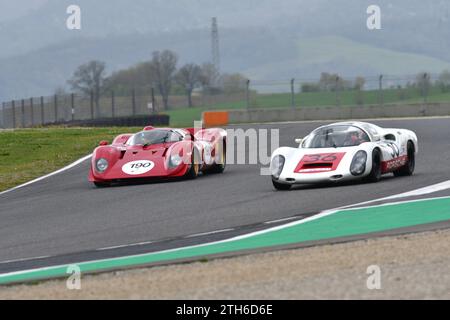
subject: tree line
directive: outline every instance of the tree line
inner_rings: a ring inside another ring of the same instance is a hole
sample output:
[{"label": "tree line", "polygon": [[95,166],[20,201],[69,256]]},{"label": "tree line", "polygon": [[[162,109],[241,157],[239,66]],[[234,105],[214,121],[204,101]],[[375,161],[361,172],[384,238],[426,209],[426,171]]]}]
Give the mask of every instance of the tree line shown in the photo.
[{"label": "tree line", "polygon": [[214,94],[238,92],[244,90],[247,79],[239,73],[227,74],[220,74],[213,64],[207,63],[200,65],[193,63],[188,63],[178,68],[178,56],[175,52],[168,50],[153,52],[150,60],[139,63],[129,68],[117,71],[107,77],[106,66],[104,62],[95,60],[79,66],[68,83],[73,91],[88,96],[92,96],[95,104],[98,109],[101,95],[107,91],[113,91],[120,95],[127,95],[135,89],[153,87],[161,97],[164,111],[170,108],[169,98],[170,94],[185,94],[187,98],[187,105],[191,108],[193,104],[192,98],[194,90],[201,89],[203,93]]},{"label": "tree line", "polygon": [[[310,82],[302,83],[300,87],[300,92],[329,92],[342,91],[355,90],[359,91],[364,90],[366,83],[366,78],[362,77],[357,77],[353,80],[348,80],[335,73],[322,72],[320,79],[316,82]],[[416,89],[420,91],[422,95],[427,95],[432,88],[438,89],[443,93],[450,92],[450,71],[445,70],[433,81],[430,74],[425,72],[418,73],[413,79],[406,81],[403,85],[399,84],[394,86],[390,85],[385,88],[392,89],[400,89],[404,88],[409,89]],[[382,76],[378,81],[384,81]]]}]

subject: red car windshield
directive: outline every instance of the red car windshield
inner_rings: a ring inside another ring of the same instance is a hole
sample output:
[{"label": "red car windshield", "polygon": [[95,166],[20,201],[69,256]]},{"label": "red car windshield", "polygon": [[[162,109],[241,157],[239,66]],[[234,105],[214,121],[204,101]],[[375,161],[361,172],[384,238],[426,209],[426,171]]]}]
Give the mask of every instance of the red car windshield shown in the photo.
[{"label": "red car windshield", "polygon": [[149,146],[150,145],[166,143],[181,141],[182,137],[179,133],[169,130],[152,130],[148,131],[143,131],[138,133],[131,137],[129,141],[128,140],[128,145],[134,146],[137,145]]}]

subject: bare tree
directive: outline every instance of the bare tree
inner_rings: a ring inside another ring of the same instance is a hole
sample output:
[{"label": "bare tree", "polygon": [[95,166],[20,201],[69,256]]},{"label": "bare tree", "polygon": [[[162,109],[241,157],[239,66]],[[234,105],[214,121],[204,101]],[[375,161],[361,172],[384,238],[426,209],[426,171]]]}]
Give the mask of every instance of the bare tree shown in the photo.
[{"label": "bare tree", "polygon": [[446,70],[441,73],[437,82],[437,84],[443,92],[449,92],[450,90],[450,71]]},{"label": "bare tree", "polygon": [[239,73],[234,73],[232,74],[223,74],[220,81],[223,83],[223,89],[224,93],[237,93],[244,92],[246,89],[248,79],[243,75]]},{"label": "bare tree", "polygon": [[319,82],[320,91],[338,91],[347,90],[351,88],[351,82],[346,80],[338,75],[339,74],[331,74],[326,72],[322,72]]},{"label": "bare tree", "polygon": [[180,68],[175,77],[176,82],[185,89],[186,94],[188,99],[188,105],[190,108],[193,106],[192,99],[192,93],[194,89],[201,85],[202,76],[201,67],[195,64],[187,64]]},{"label": "bare tree", "polygon": [[168,99],[172,86],[174,76],[178,59],[177,55],[173,52],[169,50],[164,50],[163,52],[157,51],[153,52],[152,57],[150,64],[150,70],[152,81],[159,91],[162,97],[164,110],[167,110],[169,105],[168,103]]},{"label": "bare tree", "polygon": [[134,88],[142,88],[149,85],[153,80],[151,76],[151,61],[147,61],[135,65],[125,69],[114,72],[108,77],[107,82],[108,89],[113,90],[117,93],[123,95],[129,94]]},{"label": "bare tree", "polygon": [[211,92],[218,91],[213,88],[215,88],[219,85],[220,79],[220,74],[214,64],[210,63],[204,63],[201,67],[201,82],[204,89],[205,90]]},{"label": "bare tree", "polygon": [[365,104],[364,103],[364,95],[363,91],[366,81],[364,77],[357,77],[354,82],[355,98],[355,100],[356,104],[361,105]]},{"label": "bare tree", "polygon": [[100,111],[99,104],[101,93],[104,87],[105,83],[105,71],[106,67],[104,62],[94,60],[89,62],[78,67],[73,76],[68,82],[73,90],[80,92],[85,96],[89,96],[92,94],[94,99],[97,117],[100,115]]},{"label": "bare tree", "polygon": [[58,86],[54,91],[54,94],[58,96],[63,96],[67,95],[67,93],[66,89],[62,86]]},{"label": "bare tree", "polygon": [[364,77],[357,77],[355,80],[354,85],[354,89],[358,91],[359,91],[363,90],[365,85],[366,81]]}]

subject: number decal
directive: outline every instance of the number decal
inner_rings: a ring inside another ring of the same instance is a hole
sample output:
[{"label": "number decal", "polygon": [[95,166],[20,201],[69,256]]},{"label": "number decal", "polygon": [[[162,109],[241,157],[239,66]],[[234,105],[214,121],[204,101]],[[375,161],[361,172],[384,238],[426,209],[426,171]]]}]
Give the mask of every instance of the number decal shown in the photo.
[{"label": "number decal", "polygon": [[320,155],[307,155],[309,156],[305,156],[304,162],[310,163],[314,162],[318,162],[320,159]]},{"label": "number decal", "polygon": [[324,157],[322,157],[322,161],[331,162],[335,161],[337,158],[335,154],[331,154],[329,155],[328,155]]},{"label": "number decal", "polygon": [[336,154],[318,154],[316,155],[309,155],[305,156],[304,162],[308,163],[312,163],[321,161],[326,162],[332,162],[336,160],[337,160],[337,158]]},{"label": "number decal", "polygon": [[149,162],[148,163],[144,163],[138,162],[137,163],[133,163],[131,166],[132,170],[133,169],[148,168],[149,167],[153,164]]},{"label": "number decal", "polygon": [[140,160],[136,161],[130,162],[122,166],[122,171],[127,174],[130,175],[140,175],[148,172],[152,170],[155,166],[154,162],[146,160]]},{"label": "number decal", "polygon": [[399,157],[400,153],[400,151],[396,143],[392,142],[388,142],[387,144],[386,142],[386,146],[393,150],[390,152],[392,157],[395,158]]},{"label": "number decal", "polygon": [[310,154],[304,155],[295,169],[293,173],[311,173],[309,174],[335,171],[346,153],[342,152],[340,153],[334,153],[314,154]]}]

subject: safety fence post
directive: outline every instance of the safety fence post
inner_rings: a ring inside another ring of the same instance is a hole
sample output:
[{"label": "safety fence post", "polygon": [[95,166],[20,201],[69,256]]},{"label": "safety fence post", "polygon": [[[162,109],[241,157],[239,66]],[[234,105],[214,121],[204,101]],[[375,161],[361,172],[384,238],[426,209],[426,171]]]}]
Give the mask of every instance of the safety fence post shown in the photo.
[{"label": "safety fence post", "polygon": [[384,104],[383,87],[383,75],[380,75],[379,78],[379,104],[382,105]]},{"label": "safety fence post", "polygon": [[90,94],[90,106],[91,118],[93,121],[94,117],[94,93],[91,89]]},{"label": "safety fence post", "polygon": [[13,128],[16,128],[16,117],[15,102],[13,99],[11,103],[12,107],[13,123]]},{"label": "safety fence post", "polygon": [[40,98],[41,117],[41,125],[44,125],[45,123],[44,106],[44,98],[42,95]]},{"label": "safety fence post", "polygon": [[32,96],[30,99],[30,104],[31,120],[31,125],[33,128],[34,124],[34,102]]},{"label": "safety fence post", "polygon": [[294,108],[296,107],[295,96],[295,79],[293,79],[295,78],[291,79],[291,107]]},{"label": "safety fence post", "polygon": [[25,128],[26,124],[25,123],[25,100],[23,99],[21,99],[21,122],[22,128]]},{"label": "safety fence post", "polygon": [[71,93],[71,121],[73,122],[75,118],[75,97],[74,93]]},{"label": "safety fence post", "polygon": [[112,118],[115,118],[115,93],[113,89],[111,92],[111,110]]},{"label": "safety fence post", "polygon": [[58,121],[58,97],[56,93],[54,96],[54,118],[56,124]]},{"label": "safety fence post", "polygon": [[336,76],[335,83],[335,100],[337,108],[339,105],[340,107],[340,100],[339,89],[339,85],[340,77],[338,76]]},{"label": "safety fence post", "polygon": [[132,115],[135,116],[136,114],[136,93],[134,88],[132,91]]},{"label": "safety fence post", "polygon": [[246,83],[246,106],[248,110],[250,107],[250,80],[248,79]]}]

